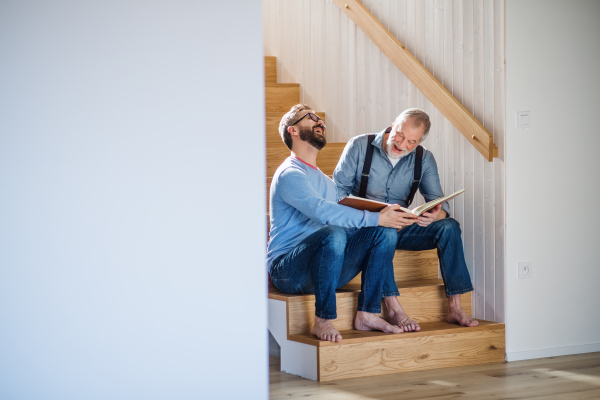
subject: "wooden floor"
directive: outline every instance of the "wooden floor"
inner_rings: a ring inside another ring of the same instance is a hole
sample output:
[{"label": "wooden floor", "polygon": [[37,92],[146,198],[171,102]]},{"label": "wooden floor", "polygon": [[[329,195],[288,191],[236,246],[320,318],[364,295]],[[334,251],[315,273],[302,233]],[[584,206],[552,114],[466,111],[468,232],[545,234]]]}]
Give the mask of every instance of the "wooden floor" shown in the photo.
[{"label": "wooden floor", "polygon": [[350,379],[322,383],[316,382],[285,373],[279,372],[279,358],[270,356],[270,399],[304,398],[329,400],[396,399],[478,399],[600,399],[600,353],[590,353],[578,355],[548,358],[535,360],[461,367]]}]

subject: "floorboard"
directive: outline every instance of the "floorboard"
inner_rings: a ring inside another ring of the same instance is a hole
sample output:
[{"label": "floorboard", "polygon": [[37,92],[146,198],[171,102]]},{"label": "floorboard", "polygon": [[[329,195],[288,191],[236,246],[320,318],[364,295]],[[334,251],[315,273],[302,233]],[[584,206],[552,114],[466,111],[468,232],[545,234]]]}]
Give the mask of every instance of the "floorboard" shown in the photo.
[{"label": "floorboard", "polygon": [[571,400],[600,399],[600,353],[588,353],[579,355],[556,357],[497,364],[488,364],[361,378],[348,379],[321,383],[284,373],[279,371],[279,358],[270,357],[270,399],[310,398],[314,400],[360,400],[364,399],[379,400],[397,399],[412,400],[435,398],[436,399],[567,399]]}]

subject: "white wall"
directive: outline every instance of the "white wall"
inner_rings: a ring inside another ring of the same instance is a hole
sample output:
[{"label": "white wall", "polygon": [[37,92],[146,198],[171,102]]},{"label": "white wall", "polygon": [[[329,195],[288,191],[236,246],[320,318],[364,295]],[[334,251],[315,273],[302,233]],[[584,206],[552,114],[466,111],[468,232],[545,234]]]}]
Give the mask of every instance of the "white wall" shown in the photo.
[{"label": "white wall", "polygon": [[[504,322],[504,253],[504,249],[505,100],[504,42],[505,1],[499,0],[362,0],[363,4],[493,135],[500,154],[492,163],[486,161],[452,125],[345,14],[332,0],[263,0],[265,54],[277,57],[278,80],[282,83],[301,83],[301,100],[326,115],[328,141],[345,142],[354,136],[368,132],[378,132],[388,126],[399,113],[408,107],[419,107],[431,114],[432,130],[424,145],[435,154],[444,193],[466,188],[467,192],[450,202],[452,215],[462,226],[466,262],[474,285],[473,313],[476,318]],[[417,195],[415,205],[424,203],[422,197]]]},{"label": "white wall", "polygon": [[0,399],[258,399],[267,397],[267,354],[264,216],[264,99],[261,1],[190,2],[186,1],[1,1],[0,7]]},{"label": "white wall", "polygon": [[[598,255],[600,216],[598,201],[600,194],[600,138],[598,123],[598,110],[600,106],[600,43],[600,2],[593,0],[560,1],[556,0],[507,0],[506,13],[507,131],[506,210],[507,214],[506,245],[507,275],[507,355],[509,360],[543,357],[600,350],[600,289],[600,259]],[[531,111],[532,127],[528,130],[516,130],[516,111]],[[518,261],[532,261],[533,277],[527,280],[517,280],[517,265]],[[577,206],[577,210],[569,212],[559,207]]]}]

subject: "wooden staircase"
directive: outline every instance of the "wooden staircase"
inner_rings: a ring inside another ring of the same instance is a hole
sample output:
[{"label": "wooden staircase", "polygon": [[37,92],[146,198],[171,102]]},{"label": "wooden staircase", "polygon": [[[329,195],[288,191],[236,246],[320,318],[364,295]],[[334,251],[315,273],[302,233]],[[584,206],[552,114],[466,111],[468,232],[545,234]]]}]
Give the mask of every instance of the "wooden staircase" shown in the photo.
[{"label": "wooden staircase", "polygon": [[[324,342],[319,340],[311,334],[314,321],[314,295],[293,295],[282,293],[270,284],[268,304],[268,329],[281,347],[281,370],[310,379],[322,381],[495,362],[502,362],[505,358],[505,331],[504,324],[480,320],[480,327],[466,328],[446,322],[447,304],[442,280],[438,278],[438,261],[436,249],[422,252],[396,251],[394,262],[394,271],[400,293],[400,301],[407,314],[420,323],[421,331],[396,334],[358,331],[353,329],[360,286],[360,275],[336,292],[338,317],[333,324],[341,332],[343,339],[341,343]],[[298,84],[276,84],[276,57],[265,57],[266,92],[267,190],[276,169],[289,154],[277,131],[279,122],[284,114],[295,104],[300,102]],[[317,164],[326,175],[331,175],[346,143],[329,143],[319,153]],[[471,292],[461,296],[461,301],[466,312],[471,314]],[[386,309],[382,307],[382,317],[386,318]],[[317,113],[324,119],[324,113]]]}]

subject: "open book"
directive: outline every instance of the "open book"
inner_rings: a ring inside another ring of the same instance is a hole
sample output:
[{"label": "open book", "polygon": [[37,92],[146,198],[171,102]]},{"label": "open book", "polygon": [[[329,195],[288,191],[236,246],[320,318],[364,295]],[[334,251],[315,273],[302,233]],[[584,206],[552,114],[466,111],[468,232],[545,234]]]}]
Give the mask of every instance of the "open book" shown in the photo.
[{"label": "open book", "polygon": [[[351,195],[339,201],[338,204],[343,205],[357,209],[375,212],[378,212],[390,204],[373,200],[365,199]],[[425,212],[444,202],[449,200],[466,191],[466,189],[462,189],[452,194],[432,201],[412,209],[400,207],[401,211],[419,216]]]}]

